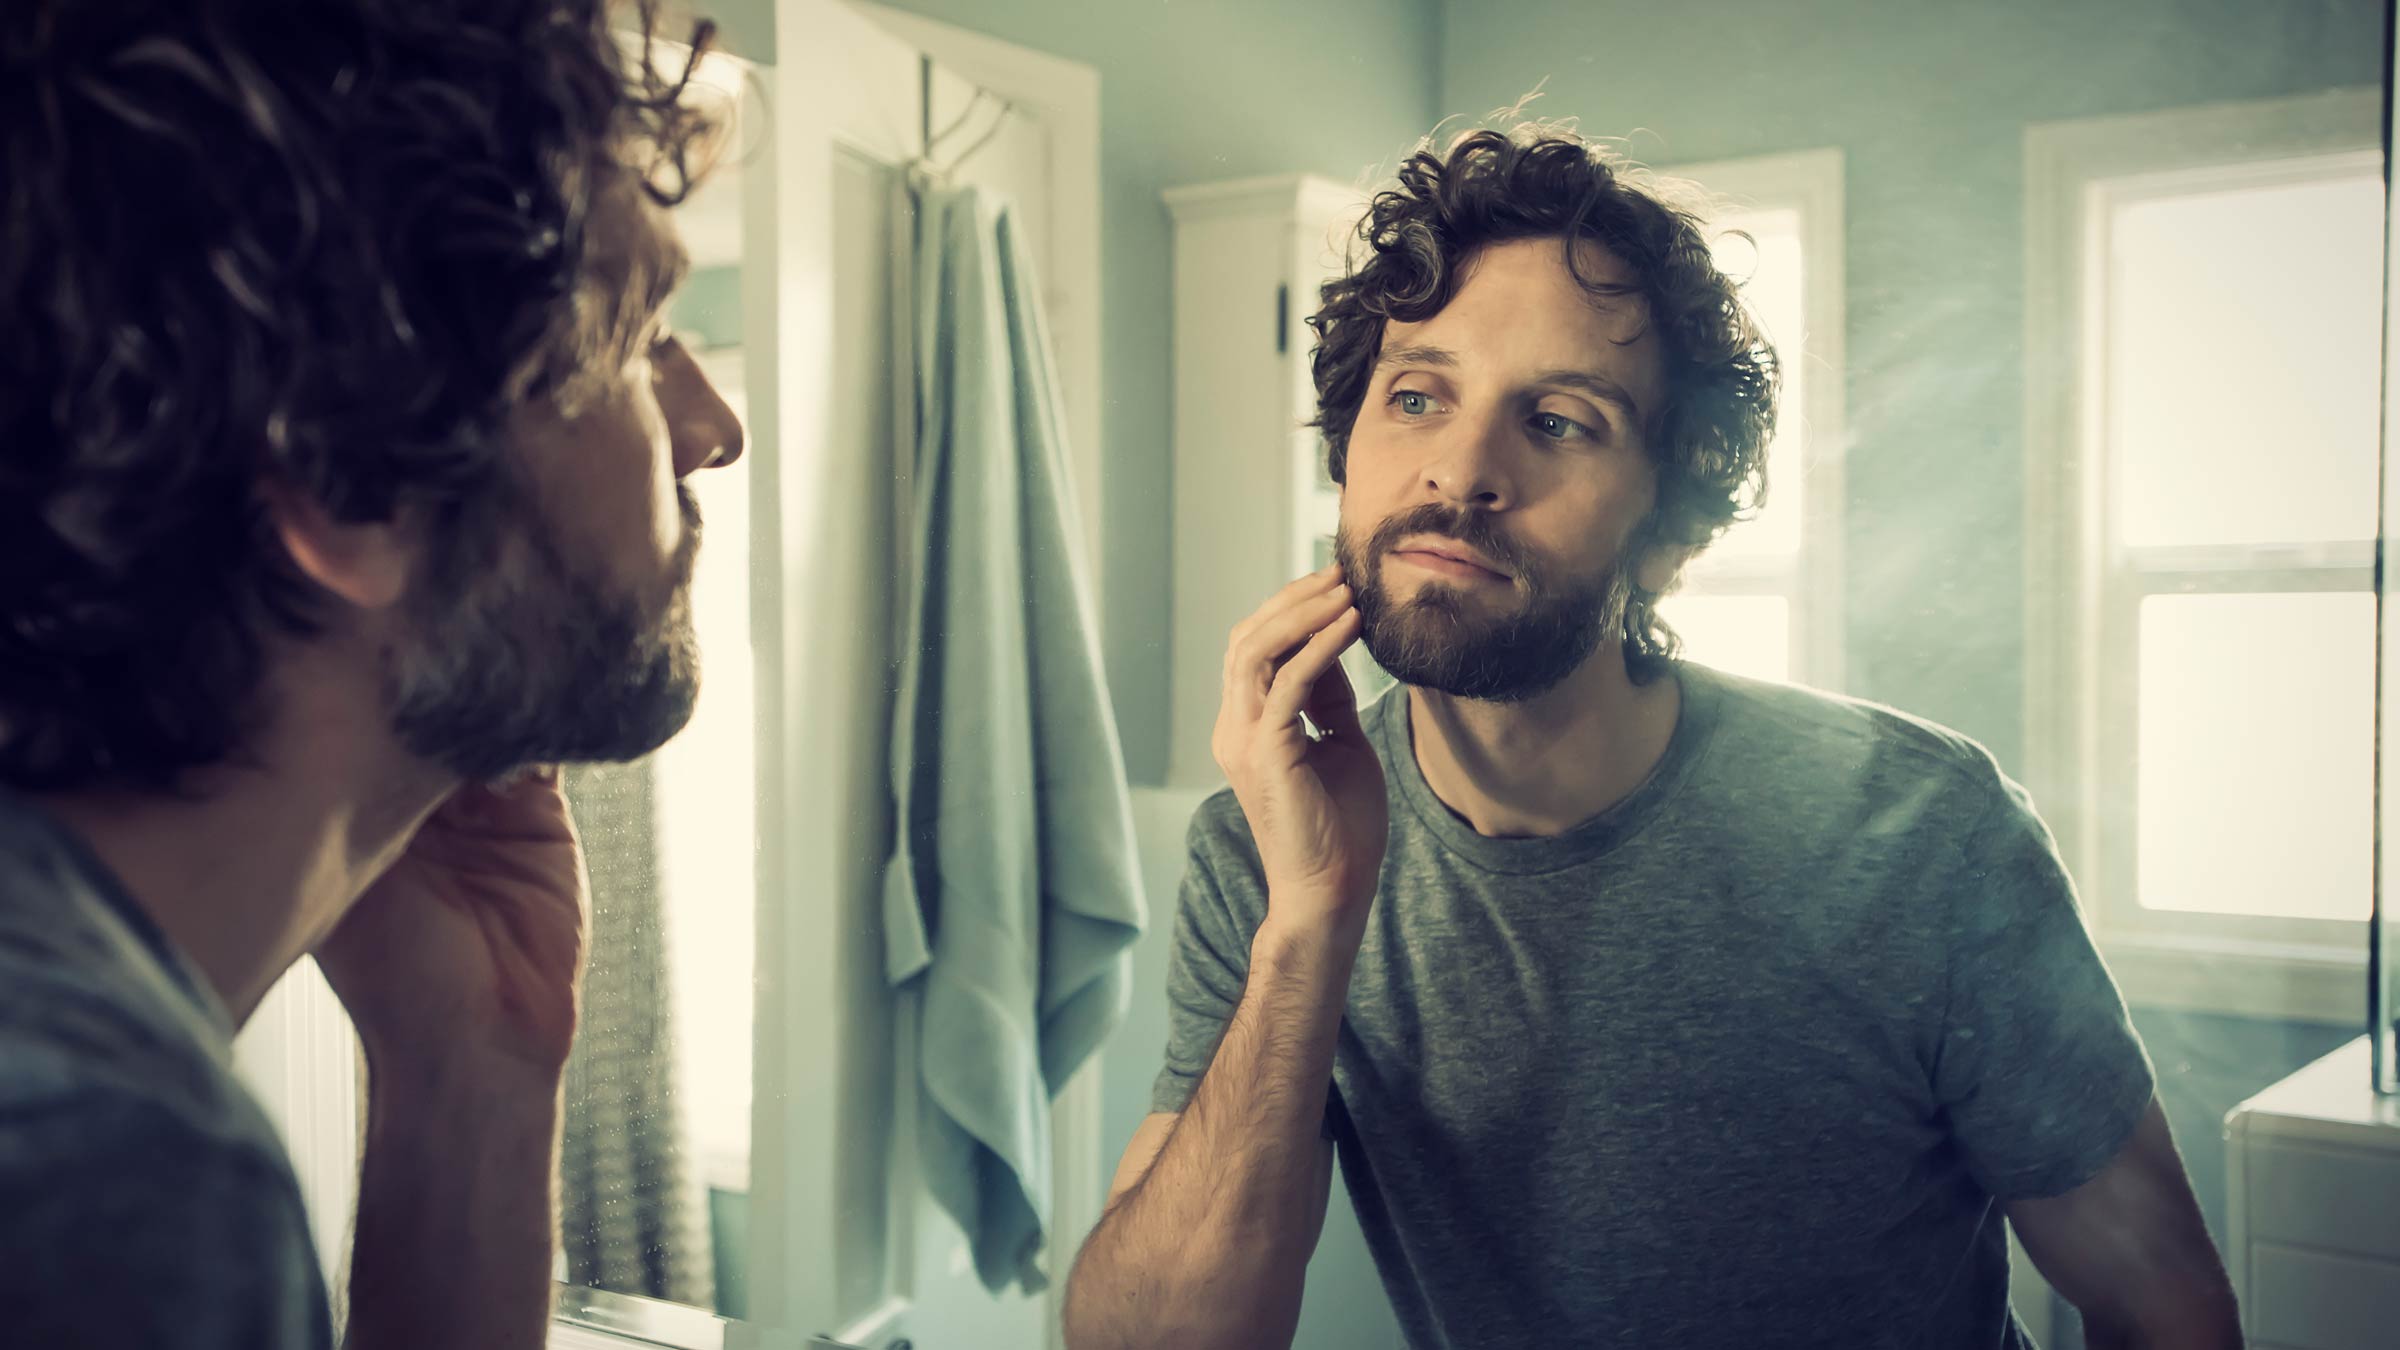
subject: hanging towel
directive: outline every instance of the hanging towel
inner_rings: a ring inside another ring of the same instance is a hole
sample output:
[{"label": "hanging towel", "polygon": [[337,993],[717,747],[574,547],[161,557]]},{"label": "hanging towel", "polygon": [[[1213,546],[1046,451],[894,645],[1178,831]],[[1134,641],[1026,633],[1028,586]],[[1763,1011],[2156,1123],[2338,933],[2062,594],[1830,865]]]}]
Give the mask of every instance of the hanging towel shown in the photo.
[{"label": "hanging towel", "polygon": [[887,977],[919,993],[919,1150],[929,1191],[966,1234],[986,1289],[1044,1289],[1051,1189],[1050,1099],[1124,1016],[1132,946],[1146,921],[1122,755],[1097,656],[1094,620],[1065,463],[1060,406],[1036,290],[1008,206],[982,190],[928,186],[919,199],[915,278],[919,426],[913,477],[913,576],[891,744],[896,836],[885,879]]}]

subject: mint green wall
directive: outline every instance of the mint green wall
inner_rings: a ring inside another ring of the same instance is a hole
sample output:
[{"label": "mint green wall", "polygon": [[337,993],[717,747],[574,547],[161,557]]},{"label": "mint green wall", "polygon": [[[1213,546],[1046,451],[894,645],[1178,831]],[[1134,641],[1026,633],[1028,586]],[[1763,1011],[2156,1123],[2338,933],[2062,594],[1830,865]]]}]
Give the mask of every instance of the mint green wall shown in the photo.
[{"label": "mint green wall", "polygon": [[1434,118],[1434,0],[1191,0],[902,0],[898,7],[1092,65],[1101,80],[1105,486],[1106,660],[1131,776],[1138,784],[1162,781],[1166,768],[1168,664],[1214,672],[1222,654],[1167,651],[1171,544],[1170,228],[1159,193],[1171,185],[1307,170],[1350,181],[1387,167],[1400,148]]},{"label": "mint green wall", "polygon": [[2022,748],[2022,132],[2026,123],[2380,83],[2381,4],[2376,0],[2037,0],[1689,0],[1673,5],[1558,0],[1444,1],[1438,93],[1442,112],[1483,114],[1548,81],[1534,112],[1578,119],[1586,133],[1632,136],[1634,155],[1656,165],[1838,145],[1847,156],[1848,687],[1973,734],[2014,768]]}]

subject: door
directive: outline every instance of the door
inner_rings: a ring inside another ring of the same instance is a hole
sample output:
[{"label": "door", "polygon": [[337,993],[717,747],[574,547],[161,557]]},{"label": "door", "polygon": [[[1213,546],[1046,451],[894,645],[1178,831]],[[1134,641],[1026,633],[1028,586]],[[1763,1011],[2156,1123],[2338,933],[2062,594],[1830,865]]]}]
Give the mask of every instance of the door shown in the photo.
[{"label": "door", "polygon": [[911,1010],[883,982],[879,886],[890,839],[887,755],[895,629],[912,561],[901,547],[913,419],[908,330],[913,213],[907,174],[933,134],[937,165],[971,152],[954,174],[1016,201],[1050,305],[1079,499],[1097,506],[1097,79],[1090,70],[900,13],[823,0],[778,0],[772,18],[774,135],[746,176],[744,236],[775,245],[747,250],[743,279],[751,432],[755,443],[753,633],[758,679],[759,926],[756,1007],[751,1318],[758,1323],[881,1348],[904,1336],[920,1349],[1038,1350],[1055,1343],[1056,1301],[1072,1251],[1099,1212],[1096,1095],[1080,1082],[1058,1104],[1053,1291],[992,1297],[976,1282],[961,1234],[916,1180]]}]

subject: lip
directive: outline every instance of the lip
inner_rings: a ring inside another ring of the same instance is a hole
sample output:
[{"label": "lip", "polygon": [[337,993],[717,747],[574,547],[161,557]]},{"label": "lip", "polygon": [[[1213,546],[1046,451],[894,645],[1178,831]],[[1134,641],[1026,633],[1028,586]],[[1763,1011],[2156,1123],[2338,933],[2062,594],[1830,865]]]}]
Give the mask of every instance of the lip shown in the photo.
[{"label": "lip", "polygon": [[1435,574],[1459,579],[1504,582],[1511,580],[1507,575],[1479,562],[1471,561],[1447,550],[1419,549],[1398,549],[1393,551],[1393,556]]}]

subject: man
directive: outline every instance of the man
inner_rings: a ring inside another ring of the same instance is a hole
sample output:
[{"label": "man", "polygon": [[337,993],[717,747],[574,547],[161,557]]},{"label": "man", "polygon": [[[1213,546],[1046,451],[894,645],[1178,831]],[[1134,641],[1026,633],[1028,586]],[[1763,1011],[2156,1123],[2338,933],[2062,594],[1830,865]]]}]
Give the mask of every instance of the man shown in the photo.
[{"label": "man", "polygon": [[547,1338],[561,1076],[575,1026],[587,896],[555,762],[639,757],[672,736],[692,711],[698,670],[687,593],[699,526],[683,476],[736,458],[742,431],[660,316],[684,262],[664,215],[707,131],[680,100],[687,73],[624,57],[604,0],[333,0],[299,9],[258,0],[16,0],[0,18],[0,617],[0,1338],[13,1345],[269,1350],[329,1345],[332,1321],[291,1169],[259,1108],[228,1072],[230,1037],[284,970],[313,951],[365,1042],[370,1090],[347,1319],[352,1347],[539,1347]]},{"label": "man", "polygon": [[[1363,260],[1324,290],[1314,375],[1342,511],[1337,565],[1287,586],[1231,634],[1214,750],[1231,783],[1196,813],[1168,993],[1174,1019],[1164,1072],[1070,1283],[1067,1336],[1074,1347],[1288,1346],[1337,1156],[1387,1289],[1413,1347],[2025,1346],[2009,1310],[2004,1216],[2101,1346],[2235,1346],[2234,1307],[2118,996],[2081,929],[2068,879],[2022,794],[1973,743],[1886,709],[1681,664],[1653,605],[1686,561],[1755,498],[1774,408],[1774,361],[1695,224],[1578,137],[1528,127],[1414,155],[1362,225]],[[1335,658],[1359,640],[1402,688],[1361,712]]]}]

